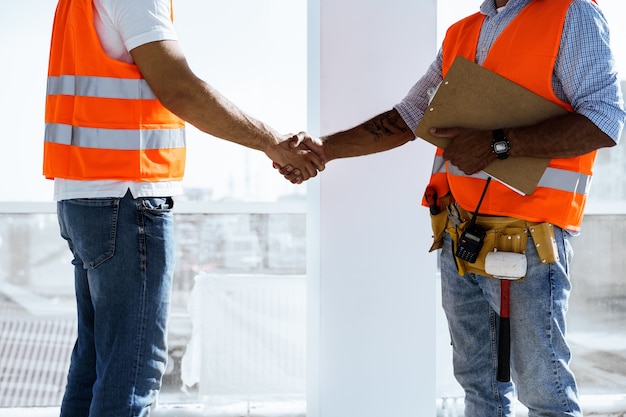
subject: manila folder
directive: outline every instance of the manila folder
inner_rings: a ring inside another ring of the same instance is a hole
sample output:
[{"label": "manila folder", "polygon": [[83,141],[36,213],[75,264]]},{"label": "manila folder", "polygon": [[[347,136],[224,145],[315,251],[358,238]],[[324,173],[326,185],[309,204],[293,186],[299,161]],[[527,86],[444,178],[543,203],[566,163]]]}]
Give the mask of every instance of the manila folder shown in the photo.
[{"label": "manila folder", "polygon": [[[434,96],[414,134],[442,149],[446,147],[451,139],[434,137],[428,132],[431,127],[442,128],[454,127],[473,128],[485,130],[532,125],[547,119],[566,113],[565,109],[511,81],[462,57],[457,57]],[[534,190],[549,163],[550,158],[512,157],[504,160],[496,160],[484,169],[485,172],[521,194],[531,194]]]}]

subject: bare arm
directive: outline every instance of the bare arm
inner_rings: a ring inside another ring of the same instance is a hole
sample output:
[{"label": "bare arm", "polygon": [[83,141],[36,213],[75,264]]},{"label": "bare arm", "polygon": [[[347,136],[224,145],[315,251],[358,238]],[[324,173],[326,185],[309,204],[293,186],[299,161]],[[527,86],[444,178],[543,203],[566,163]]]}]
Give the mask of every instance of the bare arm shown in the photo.
[{"label": "bare arm", "polygon": [[515,143],[516,149],[511,149],[511,156],[520,156],[564,158],[582,155],[603,147],[613,147],[616,143],[585,116],[575,113],[568,114],[551,119],[535,126],[510,129],[504,129],[512,147]]},{"label": "bare arm", "polygon": [[[321,137],[321,143],[317,142],[308,136],[298,141],[292,141],[292,146],[302,149],[309,149],[322,157],[324,163],[334,159],[361,156],[386,151],[402,145],[413,139],[414,135],[396,110],[393,109],[379,115],[359,125],[348,130]],[[275,168],[288,180],[297,185],[307,179],[302,178],[298,170],[289,165],[283,166],[274,163]]]},{"label": "bare arm", "polygon": [[351,129],[322,137],[323,147],[328,161],[335,159],[360,156],[386,151],[402,145],[414,138],[414,135],[396,110],[389,110]]},{"label": "bare arm", "polygon": [[[510,143],[510,156],[515,157],[523,156],[527,157],[564,158],[578,156],[600,148],[614,146],[615,142],[586,117],[576,113],[569,113],[545,121],[536,125],[516,128],[504,128],[505,135]],[[473,174],[483,169],[496,159],[496,155],[491,151],[492,132],[460,128],[441,128],[431,130],[432,135],[453,139],[444,152],[444,157],[467,174]]]},{"label": "bare arm", "polygon": [[275,130],[245,113],[207,83],[196,76],[191,70],[177,41],[160,41],[142,45],[129,52],[155,94],[165,107],[181,118],[206,133],[265,153],[274,161],[282,165],[291,164],[306,173],[306,177],[313,176],[324,167],[321,159],[311,152],[304,152],[290,149],[287,142],[282,142],[289,137],[278,134]]}]

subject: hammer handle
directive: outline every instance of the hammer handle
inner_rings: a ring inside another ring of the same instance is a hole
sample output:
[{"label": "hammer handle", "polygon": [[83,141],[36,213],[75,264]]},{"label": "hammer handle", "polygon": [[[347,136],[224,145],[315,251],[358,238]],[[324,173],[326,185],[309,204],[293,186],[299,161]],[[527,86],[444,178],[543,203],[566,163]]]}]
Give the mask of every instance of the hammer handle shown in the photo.
[{"label": "hammer handle", "polygon": [[510,382],[510,298],[510,281],[505,279],[500,280],[501,285],[500,316],[499,328],[498,347],[498,357],[497,380],[501,382]]}]

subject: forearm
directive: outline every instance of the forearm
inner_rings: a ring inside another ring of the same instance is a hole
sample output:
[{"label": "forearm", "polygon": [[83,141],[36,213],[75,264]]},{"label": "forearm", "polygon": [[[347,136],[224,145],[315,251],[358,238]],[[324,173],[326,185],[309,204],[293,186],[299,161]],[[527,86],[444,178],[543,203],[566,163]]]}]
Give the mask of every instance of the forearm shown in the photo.
[{"label": "forearm", "polygon": [[[563,116],[549,119],[536,125],[503,129],[510,144],[509,156],[514,157],[567,158],[582,155],[603,147],[610,147],[615,145],[614,141],[586,117],[575,113],[570,113]],[[493,137],[492,131],[458,128],[439,128],[431,130],[431,134],[439,137],[451,139],[443,154],[444,158],[469,175],[481,171],[498,157],[491,151]]]},{"label": "forearm", "polygon": [[195,75],[189,67],[177,41],[161,41],[146,44],[132,50],[131,54],[155,94],[165,107],[184,120],[206,133],[254,149],[265,151],[279,141],[279,136],[274,130],[246,114],[215,89]]},{"label": "forearm", "polygon": [[240,109],[211,86],[201,80],[197,79],[194,81],[190,81],[188,86],[179,88],[180,93],[171,99],[164,101],[164,105],[171,111],[200,130],[213,136],[220,138],[257,150],[266,151],[268,147],[278,143],[280,135],[275,130],[247,114]]},{"label": "forearm", "polygon": [[249,148],[262,151],[275,163],[281,166],[289,165],[296,168],[304,180],[316,175],[317,171],[324,170],[324,163],[318,155],[306,150],[291,149],[287,135],[281,135],[273,129],[242,111],[219,92],[194,74],[188,66],[186,59],[176,41],[160,41],[142,45],[130,51],[135,62],[156,96],[166,108],[179,117],[206,133]]},{"label": "forearm", "polygon": [[547,120],[534,126],[504,129],[506,135],[511,145],[510,156],[561,158],[567,158],[582,155],[603,147],[610,147],[616,145],[614,141],[585,116],[577,113],[568,113],[568,114]]},{"label": "forearm", "polygon": [[390,110],[375,117],[351,129],[326,136],[321,137],[328,160],[366,155],[374,153],[386,151],[404,144],[414,138],[414,135],[400,116],[396,110]]}]

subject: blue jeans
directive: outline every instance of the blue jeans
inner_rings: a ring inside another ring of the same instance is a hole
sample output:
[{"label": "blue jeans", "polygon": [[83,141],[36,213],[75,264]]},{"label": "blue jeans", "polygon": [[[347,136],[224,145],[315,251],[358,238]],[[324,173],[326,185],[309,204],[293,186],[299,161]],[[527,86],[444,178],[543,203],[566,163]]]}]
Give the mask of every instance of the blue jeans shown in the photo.
[{"label": "blue jeans", "polygon": [[60,201],[57,208],[61,234],[67,241],[74,256],[75,286],[78,317],[78,337],[72,353],[66,388],[61,408],[61,417],[147,417],[159,391],[167,360],[166,327],[169,310],[174,261],[173,242],[173,215],[170,211],[171,199],[161,198],[133,198],[129,192],[124,198],[78,199]]},{"label": "blue jeans", "polygon": [[571,287],[567,268],[573,254],[568,238],[561,229],[554,227],[555,231],[560,261],[550,264],[541,264],[530,235],[526,249],[528,265],[527,275],[525,281],[511,282],[510,295],[511,360],[511,376],[515,384],[496,381],[497,347],[500,301],[500,280],[469,273],[463,276],[457,274],[450,235],[445,234],[441,257],[442,301],[447,318],[453,347],[453,365],[455,377],[465,391],[465,417],[501,417],[514,415],[514,393],[529,410],[529,417],[583,416],[579,404],[575,379],[569,367],[570,351],[565,339],[568,299]]}]

